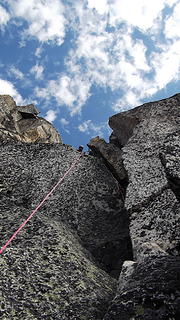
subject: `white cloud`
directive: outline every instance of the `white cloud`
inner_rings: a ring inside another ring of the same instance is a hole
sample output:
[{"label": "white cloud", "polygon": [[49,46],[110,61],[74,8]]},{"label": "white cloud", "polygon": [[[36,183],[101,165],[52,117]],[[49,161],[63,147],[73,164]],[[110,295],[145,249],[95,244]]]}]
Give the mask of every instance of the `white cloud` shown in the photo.
[{"label": "white cloud", "polygon": [[40,65],[37,64],[35,65],[30,69],[30,73],[33,74],[34,74],[35,78],[38,80],[42,79],[43,77],[43,75],[44,67]]},{"label": "white cloud", "polygon": [[60,121],[61,125],[63,126],[67,126],[69,124],[69,120],[68,122],[65,118],[61,118]]},{"label": "white cloud", "polygon": [[63,129],[66,133],[70,134],[70,132],[67,128],[68,124],[69,126],[69,120],[68,122],[65,118],[61,118],[60,121],[61,125]]},{"label": "white cloud", "polygon": [[177,3],[177,4],[174,8],[173,14],[166,20],[165,25],[165,30],[164,32],[166,37],[171,39],[174,38],[180,38],[180,32],[179,34],[180,26],[180,3]]},{"label": "white cloud", "polygon": [[89,127],[91,123],[91,120],[86,120],[88,121],[85,121],[81,124],[78,126],[79,131],[89,134]]},{"label": "white cloud", "polygon": [[24,74],[17,68],[15,66],[11,66],[9,69],[10,76],[11,75],[12,75],[17,79],[22,80],[24,78]]},{"label": "white cloud", "polygon": [[98,0],[88,0],[88,7],[92,9],[95,8],[99,14],[103,14],[107,13],[108,9],[108,4],[107,2],[109,1],[105,0],[96,1]]},{"label": "white cloud", "polygon": [[65,75],[61,76],[56,80],[50,80],[47,85],[46,88],[36,88],[35,91],[36,96],[46,99],[55,98],[58,104],[61,105],[66,105],[69,109],[72,115],[76,114],[80,112],[82,107],[88,98],[90,94],[89,95],[90,86],[88,82],[89,81],[84,81],[81,76],[77,74],[77,75],[72,78],[69,78],[71,77]]},{"label": "white cloud", "polygon": [[40,58],[42,53],[43,49],[42,47],[38,47],[35,52],[35,56],[38,58]]},{"label": "white cloud", "polygon": [[[104,0],[100,1],[90,0],[85,1],[72,1],[71,14],[69,12],[69,18],[73,19],[68,23],[75,29],[76,38],[73,48],[69,52],[66,62],[66,72],[62,75],[60,73],[56,80],[49,80],[45,88],[36,88],[35,92],[37,97],[48,100],[54,97],[59,105],[66,105],[72,115],[80,112],[90,95],[90,91],[93,85],[105,88],[109,88],[113,91],[119,92],[119,97],[113,107],[116,111],[128,108],[140,104],[146,98],[154,94],[159,90],[165,87],[169,82],[178,80],[179,74],[179,42],[177,39],[179,27],[179,5],[177,0],[153,0],[149,2],[142,0],[133,1],[131,0]],[[88,132],[88,130],[93,130],[93,123],[87,121],[78,127],[83,132]],[[174,5],[172,20],[171,17],[164,18],[163,11],[167,6],[171,7]],[[139,28],[144,42],[140,39],[136,39],[134,34],[135,28]],[[107,26],[112,27],[109,33]],[[161,36],[164,31],[164,40]]]},{"label": "white cloud", "polygon": [[11,82],[6,80],[0,79],[0,94],[5,95],[9,95],[13,97],[17,104],[21,104],[20,105],[24,103],[24,101],[22,97],[18,92],[14,86]]},{"label": "white cloud", "polygon": [[[162,13],[166,6],[171,7],[177,3],[177,0],[163,0],[147,2],[143,0],[134,1],[130,0],[122,0],[102,1],[88,0],[88,8],[80,6],[76,7],[79,15],[79,26],[77,26],[77,33],[79,27],[79,34],[76,43],[75,49],[71,51],[66,65],[72,77],[77,71],[84,74],[84,80],[88,81],[91,85],[95,84],[102,87],[108,87],[115,91],[119,90],[121,97],[114,106],[115,111],[121,108],[129,108],[141,103],[144,98],[154,94],[159,90],[166,86],[169,82],[177,80],[179,76],[179,43],[176,41],[168,43],[168,39],[164,39],[164,44],[162,47],[162,39],[160,36],[165,21],[167,27],[176,37],[179,29],[179,12],[178,5],[175,6],[174,11],[173,20],[164,21]],[[134,28],[139,28],[152,45],[148,47],[139,39],[134,40],[133,34]],[[113,32],[107,32],[107,12],[110,17],[108,21],[114,27]],[[88,123],[85,123],[84,127],[79,127],[84,130]],[[125,22],[123,26],[119,27],[121,22]],[[173,22],[174,23],[171,29],[169,25]],[[151,54],[147,52],[150,48]],[[91,11],[94,7],[95,11]],[[104,15],[100,17],[99,14]]]},{"label": "white cloud", "polygon": [[[143,80],[143,75],[151,70],[147,60],[146,54],[147,48],[141,40],[133,40],[130,32],[128,35],[128,29],[124,28],[116,31],[113,34],[107,33],[105,29],[98,33],[92,35],[90,30],[85,25],[80,33],[77,42],[77,46],[70,54],[66,64],[68,69],[71,73],[72,77],[79,73],[84,74],[84,79],[91,84],[89,85],[95,84],[104,87],[110,87],[112,91],[120,89],[129,90],[132,88],[140,88],[141,91]],[[130,102],[138,100],[129,96],[126,100]],[[97,22],[97,31],[98,29],[98,19]],[[81,65],[80,61],[84,61]]]},{"label": "white cloud", "polygon": [[45,118],[46,120],[52,123],[57,117],[57,115],[55,111],[51,109],[47,111]]},{"label": "white cloud", "polygon": [[0,25],[6,25],[10,18],[10,16],[6,9],[0,5]]},{"label": "white cloud", "polygon": [[18,0],[16,1],[12,0],[8,0],[13,16],[26,20],[28,24],[28,28],[25,30],[24,35],[27,36],[31,36],[36,38],[42,42],[54,41],[59,45],[63,43],[65,34],[65,27],[66,21],[64,17],[64,6],[60,0]]},{"label": "white cloud", "polygon": [[169,82],[179,80],[180,78],[180,60],[179,56],[180,44],[180,40],[171,44],[165,45],[162,47],[162,51],[160,54],[156,55],[156,54],[152,55],[152,64],[155,70],[154,85],[157,86],[157,90],[159,90],[166,86]]},{"label": "white cloud", "polygon": [[177,0],[153,0],[149,1],[139,0],[135,1],[129,0],[112,0],[110,6],[110,23],[113,25],[119,24],[120,21],[123,21],[128,24],[134,27],[136,27],[140,29],[145,32],[149,29],[153,27],[156,22],[156,20],[160,17],[165,6],[168,5],[172,6]]},{"label": "white cloud", "polygon": [[[107,63],[108,63],[108,57],[105,51],[104,50],[107,46],[107,34],[106,36],[98,35],[99,34],[93,35],[89,33],[84,34],[84,31],[83,34],[79,37],[78,42],[78,49],[77,56],[82,57],[86,59],[96,59],[96,61],[101,61]],[[85,35],[85,39],[84,37]]]},{"label": "white cloud", "polygon": [[18,44],[20,48],[22,48],[26,46],[26,41],[22,39],[23,40],[20,40]]},{"label": "white cloud", "polygon": [[[56,75],[55,79],[48,81],[44,87],[35,89],[35,97],[45,100],[45,106],[53,97],[59,106],[65,105],[72,115],[80,113],[88,99],[93,85],[103,88],[109,88],[115,92],[119,92],[119,97],[113,107],[116,112],[140,104],[146,98],[151,96],[171,82],[179,79],[180,69],[179,49],[180,45],[179,35],[180,23],[180,4],[178,0],[153,0],[149,1],[139,0],[135,1],[131,0],[70,0],[71,5],[65,1],[59,0],[8,0],[12,18],[25,20],[27,24],[21,42],[23,46],[29,37],[34,37],[41,42],[35,52],[35,57],[40,58],[43,48],[43,42],[51,42],[58,45],[63,43],[65,35],[65,28],[69,27],[74,29],[75,40],[66,60],[66,69],[63,74]],[[79,130],[86,133],[102,131],[101,125],[97,127],[90,119],[79,125]],[[35,75],[36,80],[43,79],[43,73],[44,69],[42,65],[36,64],[31,68],[30,73]],[[0,25],[6,25],[10,18],[9,14],[0,4]],[[1,80],[6,88],[20,99],[21,97],[11,82]],[[23,73],[12,65],[9,72],[18,79],[23,79]],[[139,29],[147,41],[134,38],[135,27]],[[50,121],[54,121],[57,113],[50,109],[46,116]],[[164,18],[163,11],[168,5],[174,12]],[[60,119],[61,124],[66,126],[68,121],[64,118]],[[164,39],[160,36],[164,33]],[[110,32],[107,30],[111,27]]]},{"label": "white cloud", "polygon": [[[131,108],[141,104],[143,99],[151,96],[156,93],[160,90],[165,88],[167,84],[172,81],[176,81],[180,80],[180,61],[179,56],[180,40],[173,43],[165,44],[161,46],[161,50],[158,54],[154,52],[150,55],[151,65],[151,70],[155,70],[152,79],[144,78],[143,77],[139,78],[139,81],[132,83],[132,86],[127,89],[121,97],[112,108],[116,111],[122,111],[131,107]],[[130,85],[130,82],[127,82],[127,85]],[[128,75],[126,73],[126,78]]]},{"label": "white cloud", "polygon": [[68,106],[72,106],[76,98],[73,91],[73,85],[71,81],[71,78],[67,76],[61,76],[58,81],[50,81],[49,84],[49,89],[52,91],[50,91],[56,99],[58,101],[62,104],[64,104]]},{"label": "white cloud", "polygon": [[132,90],[128,90],[128,92],[124,93],[124,95],[119,99],[116,102],[113,106],[113,110],[116,112],[119,112],[127,110],[131,107],[131,108],[137,106],[141,104],[140,100],[140,96],[138,96],[137,91],[135,92]]},{"label": "white cloud", "polygon": [[105,127],[105,123],[99,124],[97,125],[92,122],[92,120],[87,120],[85,121],[78,126],[79,131],[89,135],[89,134],[103,136],[103,132]]}]

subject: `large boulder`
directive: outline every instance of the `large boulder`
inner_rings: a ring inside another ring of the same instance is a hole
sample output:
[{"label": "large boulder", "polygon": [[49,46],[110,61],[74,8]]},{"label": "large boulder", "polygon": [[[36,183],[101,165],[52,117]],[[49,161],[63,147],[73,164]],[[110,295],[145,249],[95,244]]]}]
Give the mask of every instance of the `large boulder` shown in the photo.
[{"label": "large boulder", "polygon": [[46,120],[37,116],[39,112],[36,107],[32,104],[25,106],[17,106],[13,98],[7,95],[0,95],[0,140],[12,140],[26,142],[32,142],[55,143],[62,143],[60,136],[56,129]]}]

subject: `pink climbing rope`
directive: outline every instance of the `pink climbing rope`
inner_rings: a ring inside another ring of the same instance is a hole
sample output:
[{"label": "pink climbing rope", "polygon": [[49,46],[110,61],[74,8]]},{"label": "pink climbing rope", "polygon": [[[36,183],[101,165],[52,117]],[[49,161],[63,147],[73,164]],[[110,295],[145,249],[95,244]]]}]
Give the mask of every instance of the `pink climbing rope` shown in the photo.
[{"label": "pink climbing rope", "polygon": [[70,167],[65,173],[59,180],[56,184],[51,190],[45,197],[37,206],[32,212],[29,216],[20,226],[11,237],[0,250],[0,254],[4,253],[3,252],[6,248],[17,235],[21,230],[34,215],[55,190],[63,181],[65,178],[75,166],[78,162],[82,156],[83,154],[82,152],[79,157],[74,161]]}]

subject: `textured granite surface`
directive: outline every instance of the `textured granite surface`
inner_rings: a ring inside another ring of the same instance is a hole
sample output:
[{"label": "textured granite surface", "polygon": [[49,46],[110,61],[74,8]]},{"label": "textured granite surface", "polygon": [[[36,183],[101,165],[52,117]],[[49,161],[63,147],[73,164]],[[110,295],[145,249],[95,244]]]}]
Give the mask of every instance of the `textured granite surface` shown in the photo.
[{"label": "textured granite surface", "polygon": [[146,104],[129,111],[121,113],[110,118],[110,125],[113,130],[111,138],[121,150],[124,165],[128,175],[128,183],[125,200],[125,207],[129,215],[130,223],[130,232],[133,250],[134,262],[125,263],[119,279],[119,286],[115,297],[106,315],[104,320],[169,320],[178,320],[180,316],[180,205],[180,181],[179,177],[180,159],[180,93],[167,99]]},{"label": "textured granite surface", "polygon": [[[120,267],[123,261],[128,258],[127,249],[129,238],[128,224],[117,182],[100,159],[89,156],[84,156],[62,184],[6,250],[1,259],[0,266],[1,290],[1,311],[2,319],[31,319],[102,319],[109,302],[115,292],[116,280],[108,275],[102,268],[113,275],[120,272]],[[74,160],[79,157],[79,153],[71,147],[58,144],[29,144],[3,141],[0,146],[0,232],[1,246],[9,238],[19,225],[23,221],[69,167]]]},{"label": "textured granite surface", "polygon": [[[180,133],[179,129],[180,111],[180,93],[170,98],[141,106],[110,118],[110,124],[113,130],[109,145],[101,139],[92,143],[99,157],[84,156],[61,186],[56,191],[0,257],[0,317],[4,320],[14,319],[97,320],[180,320],[180,170]],[[59,144],[27,143],[8,141],[1,136],[0,151],[0,245],[13,234],[19,225],[65,172],[80,154],[70,146]],[[26,114],[22,120],[20,111],[15,117],[15,121],[34,121],[37,115],[30,116]],[[7,105],[9,110],[6,114],[12,114],[15,105],[12,99],[8,98]],[[125,170],[125,184],[117,173],[119,168]]]}]

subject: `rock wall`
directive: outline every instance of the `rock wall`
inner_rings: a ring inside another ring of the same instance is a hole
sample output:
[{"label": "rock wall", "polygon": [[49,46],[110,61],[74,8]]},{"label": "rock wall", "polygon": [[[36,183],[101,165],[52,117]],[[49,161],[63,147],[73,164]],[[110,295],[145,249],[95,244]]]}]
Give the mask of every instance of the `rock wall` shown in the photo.
[{"label": "rock wall", "polygon": [[[109,143],[105,148],[113,146],[119,149],[119,155],[114,166],[113,170],[119,172],[117,164],[123,164],[128,176],[128,183],[125,198],[125,205],[130,221],[130,234],[132,242],[134,262],[125,262],[121,273],[117,292],[104,320],[119,319],[180,319],[180,313],[180,206],[179,202],[180,188],[179,172],[180,164],[180,93],[170,98],[146,104],[129,111],[118,114],[110,118],[109,123],[113,131]],[[89,145],[93,150],[97,150],[106,158],[106,162],[110,161],[109,154],[102,151],[97,142],[100,139],[92,139]]]},{"label": "rock wall", "polygon": [[[88,143],[93,155],[84,155],[63,183],[50,198],[0,257],[0,315],[3,320],[9,319],[36,320],[44,319],[65,320],[178,320],[180,316],[180,259],[179,254],[180,244],[180,209],[179,205],[180,195],[180,137],[179,133],[180,105],[180,94],[167,99],[147,104],[111,117],[109,123],[113,130],[109,144],[97,136]],[[0,111],[1,123],[9,134],[1,134],[0,145],[0,246],[5,242],[79,155],[77,151],[71,147],[60,143],[37,143],[27,143],[15,128],[19,125],[19,115],[24,122],[36,121],[38,112],[34,106],[16,107],[11,97],[0,98],[3,107]],[[18,134],[18,138],[10,135],[12,131]],[[49,142],[47,136],[40,142]],[[11,132],[10,122],[13,128]]]},{"label": "rock wall", "polygon": [[[128,132],[129,137],[125,145],[122,150],[123,163],[128,174],[128,185],[126,195],[125,206],[130,216],[130,231],[136,256],[142,255],[142,248],[141,243],[148,242],[155,242],[165,251],[172,254],[180,254],[177,250],[179,243],[180,236],[179,229],[179,202],[176,194],[179,193],[173,189],[178,189],[179,184],[180,150],[180,132],[179,128],[180,104],[180,94],[174,97],[156,102],[147,104],[129,111],[122,113],[123,122],[126,122],[126,115],[128,119],[135,116],[139,123],[134,127],[132,135]],[[117,124],[120,119],[119,131],[121,131],[121,114],[113,116],[110,120],[110,125],[113,130],[113,133],[119,137],[121,134],[118,130]],[[170,182],[174,183],[174,188]]]},{"label": "rock wall", "polygon": [[[115,277],[119,274],[123,260],[132,257],[127,218],[124,209],[123,199],[119,193],[118,184],[101,160],[90,156],[84,156],[64,182],[45,204],[33,219],[22,231],[1,257],[0,272],[0,278],[3,279],[1,286],[1,313],[2,319],[10,318],[15,319],[102,319],[109,302],[115,293],[116,285]],[[57,181],[70,166],[73,161],[80,156],[78,152],[71,147],[59,144],[30,144],[19,142],[3,141],[0,148],[0,195],[1,199],[0,232],[1,246],[8,239]]]}]

